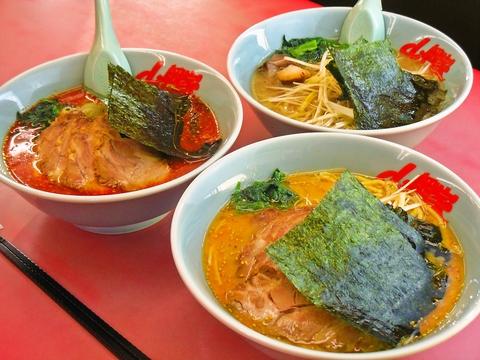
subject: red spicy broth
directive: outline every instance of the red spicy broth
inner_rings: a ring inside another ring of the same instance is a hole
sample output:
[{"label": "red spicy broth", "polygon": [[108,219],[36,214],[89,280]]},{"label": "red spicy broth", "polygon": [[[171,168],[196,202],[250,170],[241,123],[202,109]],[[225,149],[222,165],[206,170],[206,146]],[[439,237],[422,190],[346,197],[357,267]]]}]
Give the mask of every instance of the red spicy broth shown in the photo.
[{"label": "red spicy broth", "polygon": [[[52,181],[44,174],[43,175],[36,165],[38,159],[35,150],[35,140],[39,135],[42,128],[29,126],[15,121],[5,139],[3,146],[3,156],[10,174],[19,182],[30,187],[54,193],[78,195],[98,195],[122,193],[127,191],[106,186],[100,190],[92,191],[81,190],[68,187]],[[218,125],[212,110],[195,95],[190,95],[192,106],[184,117],[185,125],[180,140],[181,145],[188,151],[198,150],[204,143],[220,139]],[[148,184],[144,188],[161,184],[182,176],[203,164],[207,160],[192,162],[172,157],[165,157],[170,168],[170,172],[166,179],[160,182]],[[80,106],[88,102],[99,102],[97,98],[80,87],[77,87],[55,95],[51,97],[63,103],[73,107]]]}]

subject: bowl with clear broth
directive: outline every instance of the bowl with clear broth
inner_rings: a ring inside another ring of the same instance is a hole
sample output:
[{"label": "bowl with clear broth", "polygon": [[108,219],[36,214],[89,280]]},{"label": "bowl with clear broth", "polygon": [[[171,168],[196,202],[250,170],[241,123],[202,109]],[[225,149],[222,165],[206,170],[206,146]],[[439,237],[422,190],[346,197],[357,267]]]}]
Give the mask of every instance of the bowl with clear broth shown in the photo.
[{"label": "bowl with clear broth", "polygon": [[359,41],[346,47],[337,41],[344,20],[350,8],[336,7],[323,7],[285,13],[262,21],[254,25],[237,37],[230,49],[227,62],[229,76],[236,88],[252,107],[273,135],[281,135],[309,131],[336,132],[358,134],[377,137],[412,147],[421,142],[443,119],[447,118],[465,100],[472,86],[473,70],[468,58],[462,49],[446,35],[428,25],[404,16],[387,12],[383,12],[387,38],[386,42],[374,42]]}]

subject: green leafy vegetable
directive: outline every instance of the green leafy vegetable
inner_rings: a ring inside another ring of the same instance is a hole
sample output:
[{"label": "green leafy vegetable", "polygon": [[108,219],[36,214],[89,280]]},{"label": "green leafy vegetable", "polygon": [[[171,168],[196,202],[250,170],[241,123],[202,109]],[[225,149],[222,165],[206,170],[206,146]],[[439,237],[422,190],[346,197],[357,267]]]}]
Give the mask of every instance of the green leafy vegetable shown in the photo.
[{"label": "green leafy vegetable", "polygon": [[180,146],[180,138],[184,124],[183,117],[191,106],[191,103],[188,96],[174,94],[157,88],[134,78],[119,66],[111,65],[108,67],[111,90],[108,100],[108,116],[110,124],[121,133],[145,145],[152,147],[165,154],[189,160],[200,160],[210,157],[218,147],[219,143],[206,144],[199,150],[195,152],[188,152]]},{"label": "green leafy vegetable", "polygon": [[237,211],[242,212],[255,212],[266,208],[273,207],[281,209],[286,209],[293,205],[298,198],[297,195],[282,183],[285,178],[285,174],[278,169],[276,169],[269,180],[263,181],[256,181],[251,185],[243,189],[242,190],[239,182],[231,198],[231,202]]},{"label": "green leafy vegetable", "polygon": [[40,127],[45,128],[49,126],[53,120],[57,117],[64,105],[55,99],[42,99],[31,108],[22,113],[17,112],[17,119],[21,122],[29,125],[35,127],[39,126]]},{"label": "green leafy vegetable", "polygon": [[339,44],[337,40],[326,39],[321,37],[307,38],[301,38],[286,40],[285,35],[282,40],[282,46],[278,53],[286,54],[297,59],[308,62],[319,62],[326,50],[332,48],[340,48],[346,45]]},{"label": "green leafy vegetable", "polygon": [[306,51],[312,51],[317,50],[318,46],[318,44],[317,40],[313,39],[308,41],[307,41],[300,45],[291,49],[290,52],[294,57],[300,57],[304,55]]},{"label": "green leafy vegetable", "polygon": [[350,46],[332,49],[334,64],[330,65],[329,69],[336,78],[352,100],[354,106],[356,126],[360,129],[373,129],[394,127],[408,124],[418,121],[431,114],[438,112],[445,97],[445,92],[438,87],[438,83],[403,71],[398,64],[389,40],[370,42],[360,40]]},{"label": "green leafy vegetable", "polygon": [[267,248],[267,253],[299,291],[313,303],[340,316],[359,328],[371,333],[391,344],[397,344],[403,336],[409,335],[415,331],[414,323],[433,309],[434,290],[431,270],[427,266],[417,247],[416,251],[412,245],[422,242],[420,235],[365,189],[354,176],[348,172],[344,172],[333,188],[303,222]]}]

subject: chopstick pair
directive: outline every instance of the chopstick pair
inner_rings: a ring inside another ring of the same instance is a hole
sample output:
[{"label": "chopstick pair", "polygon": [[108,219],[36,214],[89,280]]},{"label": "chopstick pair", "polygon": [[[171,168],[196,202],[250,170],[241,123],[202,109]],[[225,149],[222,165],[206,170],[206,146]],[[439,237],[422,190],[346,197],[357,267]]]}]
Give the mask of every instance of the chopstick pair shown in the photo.
[{"label": "chopstick pair", "polygon": [[0,236],[0,251],[18,268],[42,289],[51,298],[66,311],[87,330],[111,352],[120,359],[130,360],[145,359],[150,359],[148,357],[120,334],[81,302],[38,266],[12,244]]}]

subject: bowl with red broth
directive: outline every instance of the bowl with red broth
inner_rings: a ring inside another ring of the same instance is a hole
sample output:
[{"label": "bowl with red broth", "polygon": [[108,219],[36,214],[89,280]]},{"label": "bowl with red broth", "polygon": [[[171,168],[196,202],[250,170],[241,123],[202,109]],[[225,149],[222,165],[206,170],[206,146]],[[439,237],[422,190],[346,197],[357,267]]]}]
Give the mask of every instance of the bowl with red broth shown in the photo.
[{"label": "bowl with red broth", "polygon": [[252,107],[273,135],[282,135],[310,131],[334,132],[358,134],[380,138],[409,146],[415,146],[431,133],[441,120],[446,118],[465,100],[472,86],[473,72],[469,59],[461,48],[446,35],[428,25],[404,16],[387,12],[383,13],[386,36],[386,41],[369,42],[361,39],[349,45],[339,43],[340,30],[350,8],[342,7],[323,7],[289,12],[262,21],[252,26],[239,35],[230,48],[227,61],[229,77],[236,88]]},{"label": "bowl with red broth", "polygon": [[133,76],[112,65],[109,69],[111,91],[107,99],[100,99],[82,87],[84,65],[88,54],[76,54],[51,61],[24,72],[0,87],[0,137],[2,141],[2,158],[0,162],[0,180],[42,211],[48,214],[74,224],[87,231],[110,234],[135,231],[159,221],[174,207],[185,188],[194,177],[225,154],[237,138],[242,122],[242,109],[240,99],[228,81],[214,69],[196,60],[171,52],[147,49],[126,49],[125,53],[132,69]]},{"label": "bowl with red broth", "polygon": [[441,164],[407,147],[375,138],[346,134],[306,133],[277,137],[246,146],[224,157],[204,172],[191,183],[176,206],[171,229],[171,246],[177,270],[191,293],[209,313],[225,325],[250,341],[259,349],[276,359],[297,358],[320,359],[390,359],[414,354],[441,343],[460,331],[480,313],[480,269],[477,263],[479,251],[480,198],[465,182]]}]

